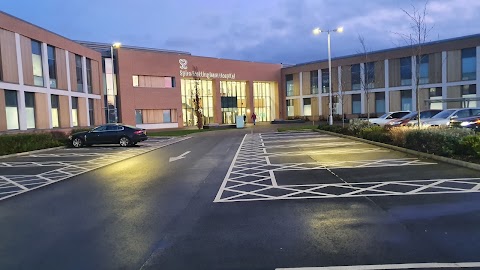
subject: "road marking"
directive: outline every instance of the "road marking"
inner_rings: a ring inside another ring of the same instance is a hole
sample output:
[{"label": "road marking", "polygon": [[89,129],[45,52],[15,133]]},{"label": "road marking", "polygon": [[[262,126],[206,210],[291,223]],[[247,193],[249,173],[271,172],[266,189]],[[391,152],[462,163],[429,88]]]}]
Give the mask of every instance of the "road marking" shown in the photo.
[{"label": "road marking", "polygon": [[24,190],[28,190],[28,188],[26,188],[26,187],[15,182],[10,180],[7,178],[3,176],[0,176],[0,178],[13,185],[20,188],[20,189]]},{"label": "road marking", "polygon": [[188,151],[186,152],[185,152],[182,154],[176,157],[171,157],[169,158],[169,162],[171,162],[179,160],[185,158],[185,156],[191,152],[192,151]]},{"label": "road marking", "polygon": [[403,264],[395,264],[373,265],[368,265],[346,266],[339,266],[317,267],[311,267],[289,268],[276,268],[276,270],[377,270],[400,269],[409,269],[442,268],[469,268],[480,267],[480,262],[461,262],[457,263],[425,263]]}]

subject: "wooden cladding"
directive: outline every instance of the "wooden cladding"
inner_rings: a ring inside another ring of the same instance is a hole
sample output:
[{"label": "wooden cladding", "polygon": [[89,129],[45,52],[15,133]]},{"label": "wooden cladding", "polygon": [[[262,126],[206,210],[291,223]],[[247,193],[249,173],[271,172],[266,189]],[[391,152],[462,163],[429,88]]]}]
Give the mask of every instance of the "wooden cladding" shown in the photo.
[{"label": "wooden cladding", "polygon": [[[348,91],[352,90],[351,69],[352,69],[351,66],[342,66],[341,69],[341,83],[342,91]],[[336,81],[332,76],[332,81],[333,81],[335,82],[333,90],[335,92],[339,91],[338,90],[338,79]],[[338,76],[334,71],[331,76],[335,75],[335,78],[338,78]]]},{"label": "wooden cladding", "polygon": [[102,99],[95,99],[94,102],[94,120],[95,124],[91,123],[91,125],[100,125],[104,123],[104,115],[103,104]]},{"label": "wooden cladding", "polygon": [[305,95],[310,95],[311,93],[310,76],[310,72],[302,72],[302,94]]},{"label": "wooden cladding", "polygon": [[59,48],[55,48],[55,57],[57,77],[57,88],[63,90],[67,90],[68,88],[68,84],[66,60],[66,55],[65,50]]},{"label": "wooden cladding", "polygon": [[429,55],[428,72],[429,79],[429,83],[441,83],[442,81],[442,53],[435,53]]},{"label": "wooden cladding", "polygon": [[22,56],[23,77],[25,86],[26,85],[34,85],[33,69],[32,56],[32,46],[31,39],[28,38],[23,36],[20,36],[21,58]]},{"label": "wooden cladding", "polygon": [[401,81],[400,74],[401,76],[400,67],[400,59],[391,59],[388,61],[389,65],[389,86],[392,87],[401,86]]},{"label": "wooden cladding", "polygon": [[[424,89],[419,89],[419,106],[421,111],[424,110],[428,110],[429,108],[430,107],[426,104],[425,100],[429,99],[429,89],[422,88]],[[414,96],[413,98],[415,98]]]},{"label": "wooden cladding", "polygon": [[69,53],[69,63],[70,79],[71,91],[83,91],[83,89],[77,89],[77,84],[76,67],[76,63],[75,54],[70,52]]},{"label": "wooden cladding", "polygon": [[5,105],[6,107],[5,100],[5,93],[3,89],[0,89],[0,108],[4,108],[0,110],[0,131],[6,131],[7,129],[7,123]]},{"label": "wooden cladding", "polygon": [[85,127],[83,126],[88,126],[88,116],[89,118],[88,112],[86,108],[87,104],[87,99],[85,98],[78,97],[78,122],[79,126]]},{"label": "wooden cladding", "polygon": [[16,48],[15,34],[12,32],[6,30],[0,29],[0,64],[1,62],[0,71],[0,80],[6,82],[15,83],[19,83],[19,79],[17,59]]},{"label": "wooden cladding", "polygon": [[299,73],[295,73],[297,74],[293,74],[293,82],[294,88],[293,95],[295,96],[299,96],[300,94],[300,78]]},{"label": "wooden cladding", "polygon": [[389,109],[391,111],[400,111],[401,109],[401,91],[390,91],[389,94],[390,98]]},{"label": "wooden cladding", "polygon": [[43,93],[35,93],[35,124],[37,129],[47,129],[49,128],[49,124],[48,113],[47,113],[50,109],[48,106],[48,100],[50,97],[50,95]]},{"label": "wooden cladding", "polygon": [[374,63],[374,74],[375,78],[374,85],[375,88],[384,88],[385,86],[385,66],[384,61],[378,61]]},{"label": "wooden cladding", "polygon": [[173,77],[165,76],[152,76],[138,75],[134,75],[132,79],[133,79],[133,86],[136,87],[158,88],[172,88],[173,86],[173,82],[174,78]]},{"label": "wooden cladding", "polygon": [[462,72],[461,65],[461,50],[456,50],[454,51],[448,51],[447,54],[447,81],[450,82],[461,81],[462,74],[460,73]]},{"label": "wooden cladding", "polygon": [[[461,86],[451,86],[447,88],[447,98],[461,98],[462,96],[462,90]],[[461,102],[447,102],[447,107],[448,109],[455,108],[461,108],[462,106]]]},{"label": "wooden cladding", "polygon": [[59,96],[59,111],[60,123],[59,123],[61,128],[66,128],[70,127],[70,122],[71,112],[69,106],[69,96]]},{"label": "wooden cladding", "polygon": [[91,66],[92,86],[93,94],[100,94],[101,92],[101,86],[100,75],[99,64],[97,61],[91,60]]}]

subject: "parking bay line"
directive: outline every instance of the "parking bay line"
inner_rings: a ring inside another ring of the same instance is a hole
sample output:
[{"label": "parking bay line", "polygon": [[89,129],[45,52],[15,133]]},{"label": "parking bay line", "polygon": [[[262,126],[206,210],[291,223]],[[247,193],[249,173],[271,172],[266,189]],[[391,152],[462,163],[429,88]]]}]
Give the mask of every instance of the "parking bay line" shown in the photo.
[{"label": "parking bay line", "polygon": [[475,268],[480,267],[480,262],[470,262],[448,263],[437,263],[425,263],[403,264],[395,264],[373,265],[368,265],[346,266],[339,266],[317,267],[311,267],[289,268],[276,268],[276,270],[377,270],[400,269],[421,269],[444,268]]}]

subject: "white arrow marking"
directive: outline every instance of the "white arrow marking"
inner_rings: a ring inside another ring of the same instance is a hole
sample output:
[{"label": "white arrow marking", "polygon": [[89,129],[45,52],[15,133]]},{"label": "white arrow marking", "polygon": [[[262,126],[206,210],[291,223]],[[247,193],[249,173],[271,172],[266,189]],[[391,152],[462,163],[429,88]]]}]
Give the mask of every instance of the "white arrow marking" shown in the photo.
[{"label": "white arrow marking", "polygon": [[185,158],[186,155],[190,153],[190,151],[188,151],[176,157],[171,157],[169,158],[169,162],[175,161],[178,160]]}]

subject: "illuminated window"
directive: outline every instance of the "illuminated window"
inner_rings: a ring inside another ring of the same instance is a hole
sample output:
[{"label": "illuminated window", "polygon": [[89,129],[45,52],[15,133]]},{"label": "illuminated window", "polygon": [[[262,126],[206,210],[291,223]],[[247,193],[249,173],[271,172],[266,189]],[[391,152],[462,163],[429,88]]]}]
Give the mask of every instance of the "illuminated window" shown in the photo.
[{"label": "illuminated window", "polygon": [[51,105],[52,127],[54,128],[58,128],[60,120],[59,119],[59,96],[57,95],[51,95]]},{"label": "illuminated window", "polygon": [[236,123],[236,116],[241,115],[246,115],[246,82],[234,81],[220,81],[221,108],[222,114],[222,123],[227,124],[232,124]]},{"label": "illuminated window", "polygon": [[12,130],[19,129],[19,123],[18,108],[17,91],[11,90],[6,90],[4,91],[5,95],[5,104],[6,116],[7,128],[8,130]]},{"label": "illuminated window", "polygon": [[293,96],[294,94],[294,85],[293,74],[289,74],[285,76],[286,84],[286,96]]},{"label": "illuminated window", "polygon": [[311,98],[304,98],[303,101],[304,116],[310,116],[312,115],[311,108]]},{"label": "illuminated window", "polygon": [[313,70],[315,71],[310,71],[310,84],[311,94],[318,94],[318,70]]},{"label": "illuminated window", "polygon": [[90,98],[88,99],[89,109],[89,115],[90,125],[93,126],[94,124],[94,100]]},{"label": "illuminated window", "polygon": [[27,129],[34,129],[35,127],[35,94],[31,92],[25,92],[25,109],[27,125]]},{"label": "illuminated window", "polygon": [[72,122],[74,127],[78,126],[78,97],[71,97],[72,103]]},{"label": "illuminated window", "polygon": [[167,76],[150,76],[138,75],[134,75],[132,76],[133,86],[136,87],[157,88],[171,88],[175,87],[175,77]]},{"label": "illuminated window", "polygon": [[274,104],[272,94],[274,90],[274,83],[270,82],[254,82],[253,85],[254,107],[254,111],[257,117],[256,120],[257,122],[268,121],[272,121],[273,109],[272,104]]},{"label": "illuminated window", "polygon": [[[215,123],[214,116],[213,93],[213,86],[211,80],[202,80],[186,79],[182,79],[181,82],[182,107],[183,113],[183,120],[185,126],[195,126],[197,122],[197,117],[195,113],[195,107],[198,103],[204,124]],[[198,102],[196,102],[196,97],[198,94]]]},{"label": "illuminated window", "polygon": [[33,40],[31,41],[32,57],[33,73],[34,81],[34,85],[39,86],[44,86],[43,75],[42,60],[42,56],[41,43],[37,41]]},{"label": "illuminated window", "polygon": [[137,75],[133,75],[132,78],[133,83],[133,87],[138,87],[139,85],[139,76]]}]

